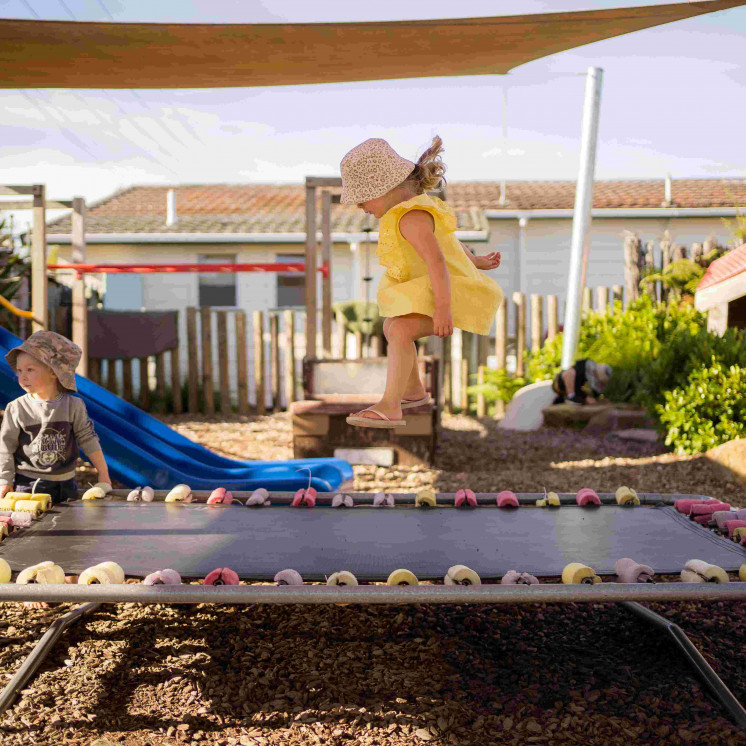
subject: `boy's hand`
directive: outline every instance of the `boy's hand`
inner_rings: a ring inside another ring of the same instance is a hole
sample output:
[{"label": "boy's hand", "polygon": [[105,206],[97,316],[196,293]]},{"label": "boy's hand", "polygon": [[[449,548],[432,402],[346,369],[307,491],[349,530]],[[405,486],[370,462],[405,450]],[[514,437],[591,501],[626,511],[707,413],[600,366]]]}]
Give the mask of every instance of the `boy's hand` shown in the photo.
[{"label": "boy's hand", "polygon": [[493,252],[484,256],[474,256],[473,261],[475,267],[481,270],[490,270],[498,268],[501,262],[501,252]]},{"label": "boy's hand", "polygon": [[434,335],[441,337],[447,337],[452,335],[453,331],[453,322],[450,308],[442,309],[436,308],[433,317]]},{"label": "boy's hand", "polygon": [[0,498],[6,497],[5,496],[5,495],[13,490],[13,486],[11,485],[2,485],[4,486],[0,486]]}]

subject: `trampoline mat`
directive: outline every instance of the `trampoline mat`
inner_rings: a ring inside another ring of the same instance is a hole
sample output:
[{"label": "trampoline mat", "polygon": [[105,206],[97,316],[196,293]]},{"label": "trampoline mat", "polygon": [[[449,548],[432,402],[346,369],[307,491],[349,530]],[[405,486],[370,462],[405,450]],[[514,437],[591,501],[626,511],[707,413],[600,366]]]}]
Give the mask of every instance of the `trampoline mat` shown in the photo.
[{"label": "trampoline mat", "polygon": [[733,572],[746,560],[746,550],[693,522],[670,507],[636,507],[604,506],[596,508],[565,506],[558,509],[523,508],[503,510],[494,507],[417,509],[413,507],[336,509],[329,507],[302,509],[280,506],[251,509],[239,506],[81,501],[58,505],[18,536],[11,536],[0,544],[0,554],[15,571],[48,559],[74,574],[100,562],[113,560],[123,567],[127,575],[140,577],[163,568],[174,568],[186,577],[202,577],[217,567],[232,567],[242,578],[269,580],[281,569],[294,568],[307,580],[319,580],[343,568],[366,580],[385,580],[395,568],[406,568],[422,579],[441,579],[450,565],[465,564],[485,578],[499,577],[512,568],[541,576],[558,576],[569,561],[581,561],[602,574],[614,574],[614,562],[624,556],[652,566],[657,573],[678,573],[689,558],[702,559]]}]

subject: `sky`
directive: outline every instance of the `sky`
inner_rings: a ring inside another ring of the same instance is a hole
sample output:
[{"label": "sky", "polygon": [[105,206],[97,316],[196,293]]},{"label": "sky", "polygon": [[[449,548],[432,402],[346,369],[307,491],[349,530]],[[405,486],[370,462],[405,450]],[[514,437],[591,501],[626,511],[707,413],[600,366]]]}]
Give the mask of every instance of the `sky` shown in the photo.
[{"label": "sky", "polygon": [[[604,69],[596,174],[597,179],[678,178],[746,178],[746,6],[598,42],[528,63],[503,76],[481,76],[275,87],[178,90],[0,90],[0,184],[46,183],[49,198],[84,197],[90,203],[134,184],[255,183],[299,183],[308,175],[337,175],[340,157],[367,137],[385,137],[404,156],[414,160],[437,133],[444,139],[447,177],[454,181],[515,179],[544,180],[577,179],[581,116],[586,70],[591,65]],[[89,21],[206,23],[271,23],[396,20],[524,14],[663,4],[659,2],[540,0],[378,0],[374,3],[337,0],[53,0],[0,0],[0,17]],[[31,219],[29,211],[13,214],[18,231]]]}]

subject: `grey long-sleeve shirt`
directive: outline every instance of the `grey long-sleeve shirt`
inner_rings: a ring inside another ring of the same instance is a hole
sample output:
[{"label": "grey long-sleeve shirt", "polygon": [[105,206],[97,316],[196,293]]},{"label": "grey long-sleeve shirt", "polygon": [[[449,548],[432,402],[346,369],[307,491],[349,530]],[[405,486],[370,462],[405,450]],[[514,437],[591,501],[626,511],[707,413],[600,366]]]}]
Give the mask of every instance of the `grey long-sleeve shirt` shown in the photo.
[{"label": "grey long-sleeve shirt", "polygon": [[55,481],[63,481],[74,477],[79,448],[89,454],[102,449],[82,399],[63,392],[57,399],[50,401],[39,400],[27,394],[10,402],[5,410],[0,431],[0,486],[13,484],[15,473],[34,479],[38,478]]}]

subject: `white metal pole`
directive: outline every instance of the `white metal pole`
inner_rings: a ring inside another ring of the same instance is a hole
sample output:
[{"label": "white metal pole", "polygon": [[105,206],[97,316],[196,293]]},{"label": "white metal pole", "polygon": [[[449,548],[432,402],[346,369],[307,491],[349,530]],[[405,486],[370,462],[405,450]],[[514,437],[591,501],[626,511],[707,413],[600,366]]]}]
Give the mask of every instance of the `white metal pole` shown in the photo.
[{"label": "white metal pole", "polygon": [[573,366],[577,346],[582,292],[585,280],[588,250],[590,238],[591,214],[600,104],[601,85],[603,72],[601,68],[590,67],[587,72],[582,124],[579,174],[576,189],[571,246],[571,252],[566,301],[561,366],[563,370]]}]

